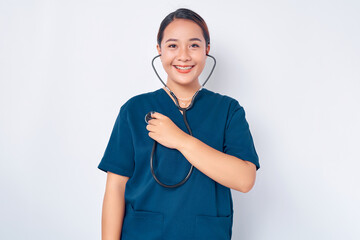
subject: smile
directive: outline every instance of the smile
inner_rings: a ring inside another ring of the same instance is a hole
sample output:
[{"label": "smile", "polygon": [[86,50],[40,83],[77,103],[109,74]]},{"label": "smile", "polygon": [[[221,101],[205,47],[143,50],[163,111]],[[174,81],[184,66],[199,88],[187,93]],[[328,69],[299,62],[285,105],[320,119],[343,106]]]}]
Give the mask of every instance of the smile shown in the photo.
[{"label": "smile", "polygon": [[196,65],[173,65],[177,72],[184,74],[186,74],[192,71],[192,68]]},{"label": "smile", "polygon": [[183,70],[187,70],[192,68],[195,66],[186,66],[174,65],[175,68]]}]

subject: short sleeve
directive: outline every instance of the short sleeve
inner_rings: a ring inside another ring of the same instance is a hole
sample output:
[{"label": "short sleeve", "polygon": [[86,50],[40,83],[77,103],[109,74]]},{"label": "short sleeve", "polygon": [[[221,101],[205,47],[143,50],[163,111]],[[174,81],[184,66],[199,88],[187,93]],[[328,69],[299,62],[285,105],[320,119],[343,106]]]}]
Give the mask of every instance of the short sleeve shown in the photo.
[{"label": "short sleeve", "polygon": [[260,168],[259,160],[256,151],[251,133],[249,127],[249,125],[245,117],[245,112],[243,107],[235,100],[230,108],[229,118],[228,116],[225,132],[224,143],[224,153],[237,157],[243,160],[251,162],[256,165],[256,171]]},{"label": "short sleeve", "polygon": [[110,138],[103,156],[98,166],[99,169],[106,172],[109,171],[121,175],[131,177],[133,173],[134,169],[134,150],[132,138],[127,115],[127,111],[124,104],[121,108],[115,122]]}]

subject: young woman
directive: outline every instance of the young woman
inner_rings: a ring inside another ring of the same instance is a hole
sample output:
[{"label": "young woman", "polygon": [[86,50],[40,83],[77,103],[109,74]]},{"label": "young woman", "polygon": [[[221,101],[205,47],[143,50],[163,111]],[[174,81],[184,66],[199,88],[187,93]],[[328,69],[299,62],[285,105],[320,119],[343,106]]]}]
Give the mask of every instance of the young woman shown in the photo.
[{"label": "young woman", "polygon": [[103,157],[97,168],[107,172],[107,180],[102,212],[102,239],[143,240],[183,240],[188,239],[205,240],[231,240],[233,220],[233,207],[230,188],[245,193],[251,190],[255,182],[256,172],[260,167],[258,158],[243,108],[236,99],[209,90],[200,85],[198,78],[204,68],[210,48],[210,39],[207,25],[199,15],[188,9],[181,8],[167,15],[161,23],[157,39],[157,50],[167,76],[166,87],[132,97],[126,102],[121,107]]}]

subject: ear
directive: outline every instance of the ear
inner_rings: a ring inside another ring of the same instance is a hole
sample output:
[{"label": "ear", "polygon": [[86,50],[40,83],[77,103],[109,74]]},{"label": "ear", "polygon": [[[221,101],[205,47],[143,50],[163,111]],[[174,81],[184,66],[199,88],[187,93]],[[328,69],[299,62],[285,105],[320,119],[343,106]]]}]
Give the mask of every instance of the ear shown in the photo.
[{"label": "ear", "polygon": [[156,47],[157,47],[158,54],[161,55],[161,49],[159,45],[158,43]]},{"label": "ear", "polygon": [[206,54],[209,54],[210,49],[210,45],[209,43],[206,49]]}]

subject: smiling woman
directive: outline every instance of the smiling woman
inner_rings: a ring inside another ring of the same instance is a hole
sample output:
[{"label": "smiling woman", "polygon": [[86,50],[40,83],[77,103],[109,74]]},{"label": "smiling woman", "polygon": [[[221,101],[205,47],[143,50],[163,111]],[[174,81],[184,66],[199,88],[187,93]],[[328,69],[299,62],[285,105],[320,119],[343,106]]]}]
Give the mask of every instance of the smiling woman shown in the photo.
[{"label": "smiling woman", "polygon": [[[191,98],[200,86],[199,81],[196,81],[204,68],[206,61],[206,56],[209,52],[210,48],[210,41],[208,31],[205,23],[200,24],[188,19],[175,18],[169,23],[164,31],[161,32],[162,26],[158,35],[158,41],[157,48],[158,52],[161,56],[162,65],[168,76],[167,80],[167,84],[169,88],[174,90],[178,95]],[[167,18],[163,21],[163,25],[169,22]]]},{"label": "smiling woman", "polygon": [[103,206],[102,229],[103,238],[142,240],[169,239],[173,240],[198,239],[230,240],[232,235],[233,213],[231,189],[243,192],[249,192],[255,183],[256,172],[260,167],[258,158],[243,108],[236,99],[204,88],[206,81],[200,86],[199,76],[204,69],[210,48],[210,35],[205,21],[196,13],[188,9],[181,8],[167,15],[160,25],[156,48],[168,77],[164,88],[134,96],[124,103],[121,107],[103,157],[98,168],[108,173],[106,189]]}]

